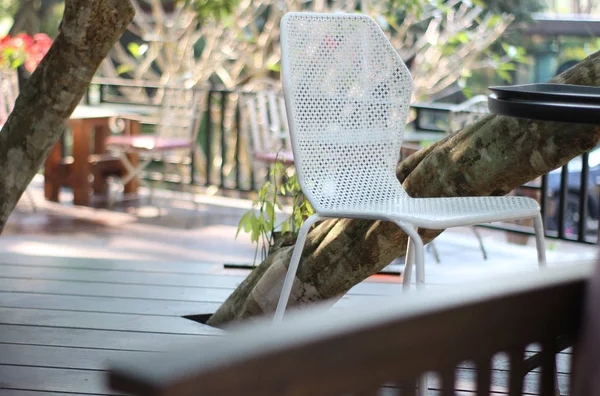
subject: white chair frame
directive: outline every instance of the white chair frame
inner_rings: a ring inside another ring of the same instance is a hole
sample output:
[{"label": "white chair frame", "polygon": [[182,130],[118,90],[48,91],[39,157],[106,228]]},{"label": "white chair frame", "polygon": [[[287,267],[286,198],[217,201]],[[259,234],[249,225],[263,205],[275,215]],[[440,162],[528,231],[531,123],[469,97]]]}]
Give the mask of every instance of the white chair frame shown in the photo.
[{"label": "white chair frame", "polygon": [[[422,287],[425,281],[423,244],[417,228],[439,229],[497,221],[534,218],[538,265],[545,268],[544,231],[538,203],[531,198],[514,197],[413,198],[408,196],[395,176],[395,167],[399,159],[401,142],[412,90],[412,79],[408,70],[375,21],[365,15],[346,14],[287,13],[281,21],[282,80],[297,175],[303,192],[317,212],[301,226],[274,317],[275,323],[282,320],[292,288],[308,232],[316,222],[330,218],[360,218],[393,222],[409,236],[402,288],[409,289],[413,264],[416,268],[417,287]],[[358,176],[350,169],[353,165],[355,170],[370,167]],[[365,154],[364,147],[376,147],[377,152]],[[348,197],[352,191],[358,197]],[[344,155],[350,160],[343,163]]]}]

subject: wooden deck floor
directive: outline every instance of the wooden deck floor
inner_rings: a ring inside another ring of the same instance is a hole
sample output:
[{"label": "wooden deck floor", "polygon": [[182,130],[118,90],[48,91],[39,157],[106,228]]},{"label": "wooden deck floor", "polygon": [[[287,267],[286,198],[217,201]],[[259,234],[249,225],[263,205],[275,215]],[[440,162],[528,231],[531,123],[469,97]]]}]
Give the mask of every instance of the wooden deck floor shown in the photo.
[{"label": "wooden deck floor", "polygon": [[[0,394],[21,396],[57,394],[114,394],[106,386],[104,380],[106,361],[129,355],[155,353],[187,340],[219,336],[220,331],[186,319],[181,316],[202,313],[212,313],[244,277],[245,271],[223,269],[222,265],[191,262],[159,263],[155,262],[94,259],[11,256],[0,257]],[[381,277],[359,285],[339,303],[339,307],[350,307],[354,302],[396,292],[400,284]],[[466,362],[457,369],[457,390],[467,395],[474,389],[475,373]],[[496,362],[493,380],[497,393],[503,393],[507,383],[507,361],[499,357]],[[559,359],[559,379],[562,389],[567,390],[569,353],[562,353]],[[525,381],[527,389],[534,395],[536,376],[533,372]],[[435,391],[439,383],[433,376],[429,386]],[[382,390],[383,395],[395,395],[393,387]]]},{"label": "wooden deck floor", "polygon": [[[182,202],[160,202],[167,214],[155,219],[83,208],[75,208],[43,202],[39,180],[35,196],[39,211],[32,215],[26,201],[15,213],[0,240],[0,395],[112,394],[104,382],[106,361],[126,355],[156,353],[184,341],[218,336],[219,331],[183,318],[186,314],[213,313],[248,272],[223,269],[222,262],[250,262],[255,252],[247,239],[234,239],[237,221],[245,207],[221,207],[207,201],[193,212],[193,228],[186,229],[193,205]],[[484,278],[535,270],[535,248],[506,244],[503,236],[500,242],[485,238],[489,259],[483,263],[476,241],[468,229],[460,233],[443,233],[436,243],[442,259],[441,265],[435,265],[429,252],[426,257],[426,276],[428,287],[446,287],[450,284],[477,281]],[[334,309],[352,308],[354,303],[396,294],[393,298],[400,298],[400,278],[379,276],[357,285]],[[548,251],[549,265],[562,265],[576,259],[586,260],[595,256],[596,247],[550,245]],[[475,372],[467,362],[457,370],[459,394],[473,394]],[[495,362],[493,379],[498,395],[506,392],[508,362],[500,356]],[[569,352],[559,355],[559,380],[563,394],[567,389]],[[525,379],[528,392],[535,393],[535,373]],[[393,388],[386,388],[381,395],[395,395]],[[436,389],[438,383],[433,376],[429,386]]]}]

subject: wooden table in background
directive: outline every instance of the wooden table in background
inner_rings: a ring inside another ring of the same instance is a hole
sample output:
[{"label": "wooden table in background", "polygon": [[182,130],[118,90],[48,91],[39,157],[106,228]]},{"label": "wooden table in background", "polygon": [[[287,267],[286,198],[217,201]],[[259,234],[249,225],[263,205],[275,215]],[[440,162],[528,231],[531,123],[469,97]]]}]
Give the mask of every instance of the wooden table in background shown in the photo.
[{"label": "wooden table in background", "polygon": [[[46,200],[58,202],[60,187],[65,185],[72,187],[75,205],[90,205],[91,198],[90,183],[90,175],[94,174],[93,192],[99,194],[105,194],[107,190],[106,177],[110,174],[120,174],[123,170],[120,160],[106,153],[105,139],[110,135],[109,122],[111,118],[121,115],[118,110],[103,108],[96,108],[89,106],[78,106],[73,113],[68,123],[72,131],[73,140],[72,151],[72,156],[63,158],[62,153],[63,138],[59,141],[52,150],[45,163],[44,173],[45,177],[44,191]],[[129,119],[126,123],[125,133],[134,134],[140,134],[140,126],[138,122]],[[125,186],[125,193],[133,193],[137,191],[137,180],[134,179]],[[94,130],[94,136],[92,142],[92,130]],[[134,162],[138,158],[131,158]]]}]

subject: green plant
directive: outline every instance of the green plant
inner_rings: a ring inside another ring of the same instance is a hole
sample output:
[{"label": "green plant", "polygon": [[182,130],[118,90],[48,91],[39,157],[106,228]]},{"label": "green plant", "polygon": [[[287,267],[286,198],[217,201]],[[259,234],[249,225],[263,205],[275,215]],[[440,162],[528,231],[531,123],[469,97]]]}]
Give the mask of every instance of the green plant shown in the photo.
[{"label": "green plant", "polygon": [[[253,207],[242,216],[239,222],[236,238],[241,230],[250,234],[251,241],[256,244],[254,263],[256,263],[259,249],[261,253],[261,261],[266,258],[269,250],[275,244],[275,234],[278,229],[282,235],[291,234],[293,238],[297,237],[298,232],[305,219],[314,213],[314,209],[303,195],[295,172],[292,167],[286,169],[282,163],[278,161],[271,167],[268,178],[258,191],[258,198],[253,201]],[[291,202],[291,214],[277,225],[276,209],[283,210],[281,200],[287,196]]]}]

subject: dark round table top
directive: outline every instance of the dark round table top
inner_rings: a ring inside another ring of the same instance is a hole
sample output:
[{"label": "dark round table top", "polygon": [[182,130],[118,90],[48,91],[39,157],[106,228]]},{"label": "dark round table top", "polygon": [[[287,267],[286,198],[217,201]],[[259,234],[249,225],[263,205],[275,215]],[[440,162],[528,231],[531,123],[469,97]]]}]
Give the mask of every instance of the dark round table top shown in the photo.
[{"label": "dark round table top", "polygon": [[591,124],[600,124],[600,87],[579,86],[562,84],[529,84],[522,85],[495,87],[489,87],[494,93],[488,96],[488,105],[491,113],[502,115],[535,120]]}]

